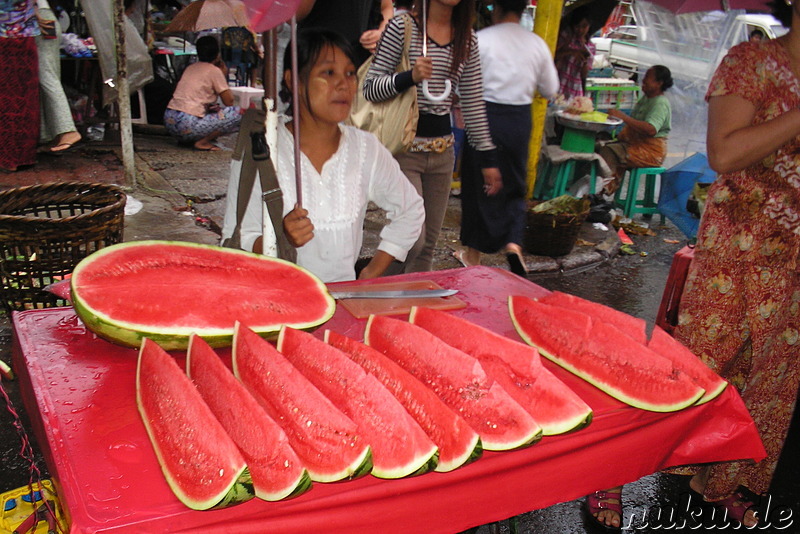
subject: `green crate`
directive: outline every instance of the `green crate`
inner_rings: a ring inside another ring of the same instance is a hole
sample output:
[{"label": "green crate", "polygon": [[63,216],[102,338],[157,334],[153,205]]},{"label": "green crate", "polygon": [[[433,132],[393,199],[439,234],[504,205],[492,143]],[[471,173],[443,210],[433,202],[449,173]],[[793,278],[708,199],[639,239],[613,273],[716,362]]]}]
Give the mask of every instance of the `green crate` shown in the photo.
[{"label": "green crate", "polygon": [[561,148],[567,151],[579,153],[593,153],[595,149],[596,132],[565,127],[564,133],[562,137]]}]

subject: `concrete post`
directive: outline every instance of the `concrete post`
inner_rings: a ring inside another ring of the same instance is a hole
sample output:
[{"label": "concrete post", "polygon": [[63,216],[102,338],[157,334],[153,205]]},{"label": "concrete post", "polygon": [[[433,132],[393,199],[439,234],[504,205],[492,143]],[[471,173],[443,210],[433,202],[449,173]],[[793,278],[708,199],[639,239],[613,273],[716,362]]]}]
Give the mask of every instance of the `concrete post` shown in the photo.
[{"label": "concrete post", "polygon": [[117,101],[119,112],[119,121],[123,168],[126,183],[132,188],[136,187],[136,177],[131,120],[130,91],[127,75],[127,62],[125,38],[125,15],[124,0],[114,0],[114,28],[116,48],[117,80]]}]

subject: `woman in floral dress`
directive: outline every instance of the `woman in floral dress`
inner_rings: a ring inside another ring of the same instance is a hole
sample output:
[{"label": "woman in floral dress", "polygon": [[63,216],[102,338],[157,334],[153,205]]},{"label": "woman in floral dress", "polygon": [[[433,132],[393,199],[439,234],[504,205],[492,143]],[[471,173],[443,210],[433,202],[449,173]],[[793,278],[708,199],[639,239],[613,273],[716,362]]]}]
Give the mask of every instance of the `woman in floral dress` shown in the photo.
[{"label": "woman in floral dress", "polygon": [[748,527],[758,521],[744,488],[758,495],[768,491],[790,424],[800,382],[800,277],[798,265],[800,246],[800,106],[800,1],[792,7],[778,1],[786,16],[784,23],[795,28],[779,39],[755,43],[743,43],[731,49],[712,80],[707,95],[709,106],[708,151],[710,164],[720,175],[711,187],[680,309],[676,337],[738,389],[760,432],[769,457],[758,463],[744,461],[721,463],[701,469],[691,480],[691,487]]}]

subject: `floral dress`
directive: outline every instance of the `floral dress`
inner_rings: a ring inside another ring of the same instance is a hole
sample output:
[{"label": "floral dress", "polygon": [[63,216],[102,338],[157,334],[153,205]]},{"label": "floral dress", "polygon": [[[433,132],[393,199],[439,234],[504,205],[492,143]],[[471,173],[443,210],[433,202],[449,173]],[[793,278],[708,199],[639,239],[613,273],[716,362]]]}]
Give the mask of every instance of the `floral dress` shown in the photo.
[{"label": "floral dress", "polygon": [[[680,308],[676,337],[738,389],[760,432],[768,457],[759,463],[745,461],[714,464],[705,492],[707,500],[718,500],[732,494],[740,484],[757,493],[768,491],[788,430],[800,383],[800,276],[798,272],[798,255],[800,251],[800,138],[796,138],[759,162],[739,171],[723,174],[711,186]],[[743,43],[732,49],[718,68],[706,96],[738,95],[756,106],[754,124],[762,123],[800,106],[800,84],[791,69],[787,51],[777,40],[764,43]]]}]

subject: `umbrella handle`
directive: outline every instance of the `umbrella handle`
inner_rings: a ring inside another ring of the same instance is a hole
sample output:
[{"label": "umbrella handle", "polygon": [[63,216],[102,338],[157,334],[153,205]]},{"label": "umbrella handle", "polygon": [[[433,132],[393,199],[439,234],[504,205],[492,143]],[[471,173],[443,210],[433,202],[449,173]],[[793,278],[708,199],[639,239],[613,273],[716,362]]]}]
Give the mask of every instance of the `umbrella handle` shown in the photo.
[{"label": "umbrella handle", "polygon": [[442,94],[437,96],[432,95],[429,90],[428,84],[429,80],[425,79],[427,80],[423,80],[422,89],[423,93],[427,99],[433,102],[441,102],[448,98],[451,92],[452,86],[450,79],[445,79],[445,88]]}]

